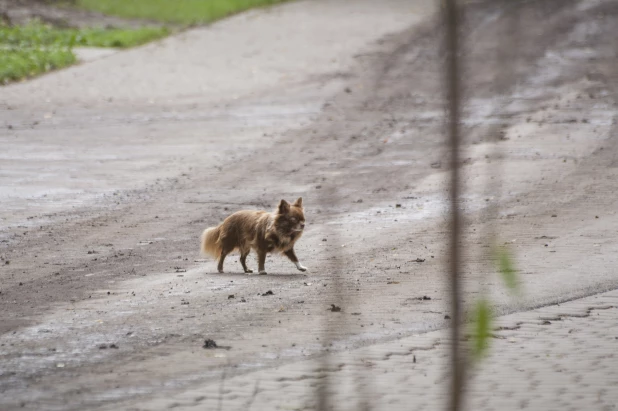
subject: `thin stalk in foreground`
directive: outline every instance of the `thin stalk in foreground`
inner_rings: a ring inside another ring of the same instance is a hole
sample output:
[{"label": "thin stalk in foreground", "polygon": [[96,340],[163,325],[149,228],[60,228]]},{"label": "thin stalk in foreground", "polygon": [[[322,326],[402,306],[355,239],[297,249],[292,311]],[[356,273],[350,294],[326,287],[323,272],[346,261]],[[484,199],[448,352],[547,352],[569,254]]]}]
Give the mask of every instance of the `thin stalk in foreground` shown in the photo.
[{"label": "thin stalk in foreground", "polygon": [[452,325],[451,330],[451,383],[448,407],[449,411],[457,411],[461,409],[463,394],[465,363],[460,345],[461,306],[460,292],[459,271],[461,263],[460,237],[461,221],[458,205],[458,200],[460,196],[459,171],[459,137],[460,103],[459,67],[458,54],[459,49],[458,38],[458,12],[455,0],[444,0],[444,15],[446,28],[445,47],[447,56],[446,73],[447,102],[448,106],[448,130],[451,155],[451,181],[450,186],[451,208],[450,268]]}]

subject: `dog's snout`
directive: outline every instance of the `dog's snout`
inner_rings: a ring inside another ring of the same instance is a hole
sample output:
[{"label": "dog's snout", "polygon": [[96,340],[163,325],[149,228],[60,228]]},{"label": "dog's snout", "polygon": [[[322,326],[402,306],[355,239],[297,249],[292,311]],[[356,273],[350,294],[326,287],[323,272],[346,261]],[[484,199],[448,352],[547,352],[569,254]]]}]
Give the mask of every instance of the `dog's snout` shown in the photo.
[{"label": "dog's snout", "polygon": [[301,229],[304,229],[305,227],[305,223],[301,223],[300,225]]}]

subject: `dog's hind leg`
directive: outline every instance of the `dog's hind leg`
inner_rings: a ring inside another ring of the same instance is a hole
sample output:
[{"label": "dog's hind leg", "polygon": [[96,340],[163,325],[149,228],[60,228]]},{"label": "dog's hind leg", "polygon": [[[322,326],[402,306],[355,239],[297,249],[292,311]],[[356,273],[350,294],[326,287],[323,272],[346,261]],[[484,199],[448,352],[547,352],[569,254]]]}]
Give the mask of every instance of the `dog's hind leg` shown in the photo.
[{"label": "dog's hind leg", "polygon": [[240,259],[241,264],[245,273],[253,273],[253,270],[247,268],[246,261],[246,259],[249,253],[250,253],[250,249],[248,250],[241,250],[241,254]]},{"label": "dog's hind leg", "polygon": [[218,269],[219,273],[223,273],[223,264],[226,256],[234,250],[235,246],[234,241],[228,237],[229,238],[224,238],[220,239],[221,245],[222,247],[221,252],[218,263]]},{"label": "dog's hind leg", "polygon": [[219,273],[223,273],[223,264],[226,256],[231,250],[222,249],[218,262],[218,271]]}]

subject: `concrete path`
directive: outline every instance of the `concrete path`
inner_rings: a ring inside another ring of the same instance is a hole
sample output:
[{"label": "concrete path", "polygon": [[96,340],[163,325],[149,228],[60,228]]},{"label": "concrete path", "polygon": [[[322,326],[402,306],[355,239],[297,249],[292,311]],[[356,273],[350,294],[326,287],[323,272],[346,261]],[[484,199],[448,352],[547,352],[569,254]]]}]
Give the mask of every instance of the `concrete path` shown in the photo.
[{"label": "concrete path", "polygon": [[[554,306],[500,317],[494,323],[496,328],[488,356],[470,368],[466,381],[466,408],[472,410],[562,410],[575,411],[584,409],[606,411],[618,409],[618,364],[616,349],[618,345],[618,290]],[[339,352],[327,359],[321,358],[297,362],[276,368],[235,376],[233,368],[223,370],[219,381],[199,385],[175,395],[169,395],[117,405],[104,409],[138,411],[171,409],[183,411],[200,410],[315,410],[317,406],[317,391],[320,384],[326,384],[333,410],[359,410],[366,406],[374,410],[440,410],[446,408],[446,392],[449,382],[448,356],[450,343],[447,329],[344,352]],[[204,349],[202,356],[221,356],[234,355],[222,351]]]}]

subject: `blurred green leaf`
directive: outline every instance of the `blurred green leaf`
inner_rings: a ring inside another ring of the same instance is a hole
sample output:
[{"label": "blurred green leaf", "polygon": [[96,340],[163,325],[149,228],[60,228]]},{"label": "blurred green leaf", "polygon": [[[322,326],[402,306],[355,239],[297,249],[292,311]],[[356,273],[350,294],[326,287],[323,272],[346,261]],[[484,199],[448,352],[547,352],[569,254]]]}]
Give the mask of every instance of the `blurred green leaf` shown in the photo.
[{"label": "blurred green leaf", "polygon": [[472,326],[473,327],[472,338],[473,343],[472,348],[472,353],[475,360],[481,359],[486,353],[489,347],[490,330],[492,318],[491,315],[490,303],[484,298],[477,301],[473,311]]},{"label": "blurred green leaf", "polygon": [[509,250],[505,247],[499,247],[496,252],[496,261],[498,266],[498,270],[506,285],[508,289],[515,293],[519,292],[519,283],[513,259]]}]

